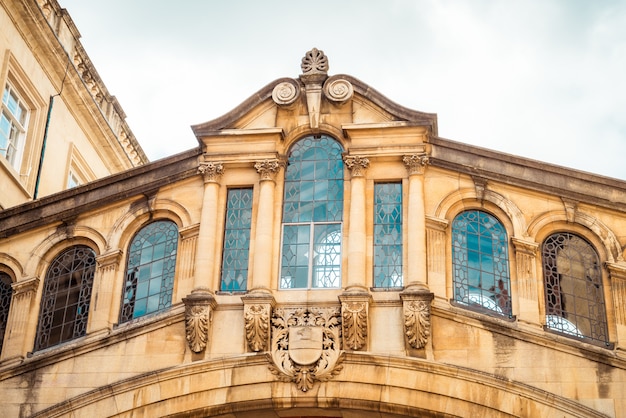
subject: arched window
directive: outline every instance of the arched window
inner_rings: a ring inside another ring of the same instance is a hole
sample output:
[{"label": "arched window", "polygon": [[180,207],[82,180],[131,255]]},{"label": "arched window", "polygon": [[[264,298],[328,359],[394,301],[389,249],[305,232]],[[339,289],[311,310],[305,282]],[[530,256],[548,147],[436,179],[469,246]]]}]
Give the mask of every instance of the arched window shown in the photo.
[{"label": "arched window", "polygon": [[493,215],[477,210],[469,210],[459,214],[452,223],[452,247],[454,300],[466,305],[490,312],[508,316],[512,316],[511,309],[508,246],[507,234],[505,228]]},{"label": "arched window", "polygon": [[343,172],[342,149],[338,142],[327,136],[305,138],[296,143],[291,150],[285,176],[285,183],[283,207],[282,244],[280,288],[337,288],[341,286],[341,235],[343,208]]},{"label": "arched window", "polygon": [[35,350],[39,350],[86,335],[93,280],[96,266],[95,253],[90,247],[80,245],[67,249],[53,260],[44,279],[44,287],[41,302],[37,334],[35,342]]},{"label": "arched window", "polygon": [[11,286],[12,282],[11,278],[8,274],[4,272],[0,272],[0,354],[2,351],[2,347],[8,321],[9,312],[13,291]]},{"label": "arched window", "polygon": [[122,300],[120,319],[121,323],[152,313],[158,312],[166,309],[171,305],[173,289],[178,237],[178,229],[175,223],[168,221],[157,221],[149,224],[141,229],[135,236],[130,244]]},{"label": "arched window", "polygon": [[578,338],[588,338],[596,342],[608,344],[608,333],[600,261],[595,249],[584,239],[576,235],[565,232],[551,234],[544,242],[542,248],[542,260],[544,276],[546,311],[546,324],[547,328]]}]

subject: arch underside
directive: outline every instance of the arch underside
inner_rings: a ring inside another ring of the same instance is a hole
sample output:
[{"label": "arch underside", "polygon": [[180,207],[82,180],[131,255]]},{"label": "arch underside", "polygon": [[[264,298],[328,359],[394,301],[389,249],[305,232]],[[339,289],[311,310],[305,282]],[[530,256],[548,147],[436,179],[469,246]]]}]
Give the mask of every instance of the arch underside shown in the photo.
[{"label": "arch underside", "polygon": [[278,417],[365,417],[392,418],[400,416],[421,417],[528,417],[551,416],[574,417],[606,417],[598,412],[579,403],[539,389],[482,372],[408,357],[378,356],[362,353],[345,353],[341,371],[329,381],[316,383],[309,392],[301,392],[293,382],[282,382],[270,371],[268,355],[256,354],[200,361],[138,376],[93,390],[39,412],[34,417],[100,416],[123,417]]}]

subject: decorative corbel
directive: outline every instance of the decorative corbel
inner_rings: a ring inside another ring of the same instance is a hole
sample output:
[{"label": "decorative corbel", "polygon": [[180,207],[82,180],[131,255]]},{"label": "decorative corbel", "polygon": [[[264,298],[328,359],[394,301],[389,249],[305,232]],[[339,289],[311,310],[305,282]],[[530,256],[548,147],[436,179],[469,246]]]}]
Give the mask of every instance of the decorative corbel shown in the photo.
[{"label": "decorative corbel", "polygon": [[244,304],[244,321],[246,341],[248,350],[252,352],[269,351],[270,343],[270,335],[272,311],[275,305],[275,301],[269,290],[262,289],[258,289],[252,291],[246,295],[241,297]]},{"label": "decorative corbel", "polygon": [[217,305],[216,301],[211,291],[206,288],[195,288],[188,297],[181,299],[185,305],[185,322],[186,338],[190,348],[195,353],[200,353],[206,349],[208,342],[209,330],[212,319],[212,313]]},{"label": "decorative corbel", "polygon": [[367,350],[367,342],[369,331],[369,305],[372,299],[371,295],[364,289],[352,290],[348,289],[338,297],[341,303],[342,329],[342,335],[343,349],[356,351],[361,350]]},{"label": "decorative corbel", "polygon": [[472,179],[474,183],[476,198],[478,201],[483,202],[484,200],[485,194],[486,189],[487,191],[487,184],[488,182],[486,178],[478,176],[472,176]]},{"label": "decorative corbel", "polygon": [[567,221],[569,223],[574,223],[575,221],[577,210],[578,202],[574,200],[562,197],[562,199],[561,197],[563,203]]},{"label": "decorative corbel", "polygon": [[403,313],[405,336],[405,345],[408,353],[422,357],[425,357],[416,350],[421,350],[425,348],[428,342],[430,335],[431,322],[430,318],[431,310],[431,305],[434,295],[424,283],[413,283],[408,285],[404,291],[400,293],[400,297],[403,303]]}]

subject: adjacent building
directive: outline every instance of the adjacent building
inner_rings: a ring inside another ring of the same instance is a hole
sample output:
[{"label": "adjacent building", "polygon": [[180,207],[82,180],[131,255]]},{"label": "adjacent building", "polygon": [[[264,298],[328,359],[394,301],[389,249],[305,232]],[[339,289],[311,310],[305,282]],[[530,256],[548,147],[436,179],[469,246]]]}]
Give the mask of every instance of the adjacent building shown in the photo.
[{"label": "adjacent building", "polygon": [[0,391],[4,414],[19,417],[403,417],[620,417],[626,415],[626,182],[484,149],[438,137],[437,115],[403,108],[353,76],[329,74],[328,56],[314,48],[302,58],[300,76],[272,81],[223,117],[192,127],[199,147],[155,162],[126,167],[118,173],[0,211],[0,318],[1,322]]}]

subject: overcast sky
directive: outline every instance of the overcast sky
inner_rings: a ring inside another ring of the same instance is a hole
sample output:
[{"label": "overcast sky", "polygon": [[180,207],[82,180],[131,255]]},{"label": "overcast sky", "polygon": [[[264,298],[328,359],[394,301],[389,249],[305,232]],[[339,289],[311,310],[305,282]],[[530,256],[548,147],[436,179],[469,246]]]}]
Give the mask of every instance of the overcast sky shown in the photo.
[{"label": "overcast sky", "polygon": [[440,137],[626,180],[626,1],[617,0],[363,0],[271,1],[58,0],[68,10],[82,36],[81,41],[109,91],[116,96],[127,115],[127,122],[151,161],[198,146],[189,126],[211,120],[228,112],[265,85],[279,77],[299,77],[301,57],[314,46],[324,51],[329,60],[331,74],[348,74],[358,78],[400,105],[424,112],[437,113]]}]

